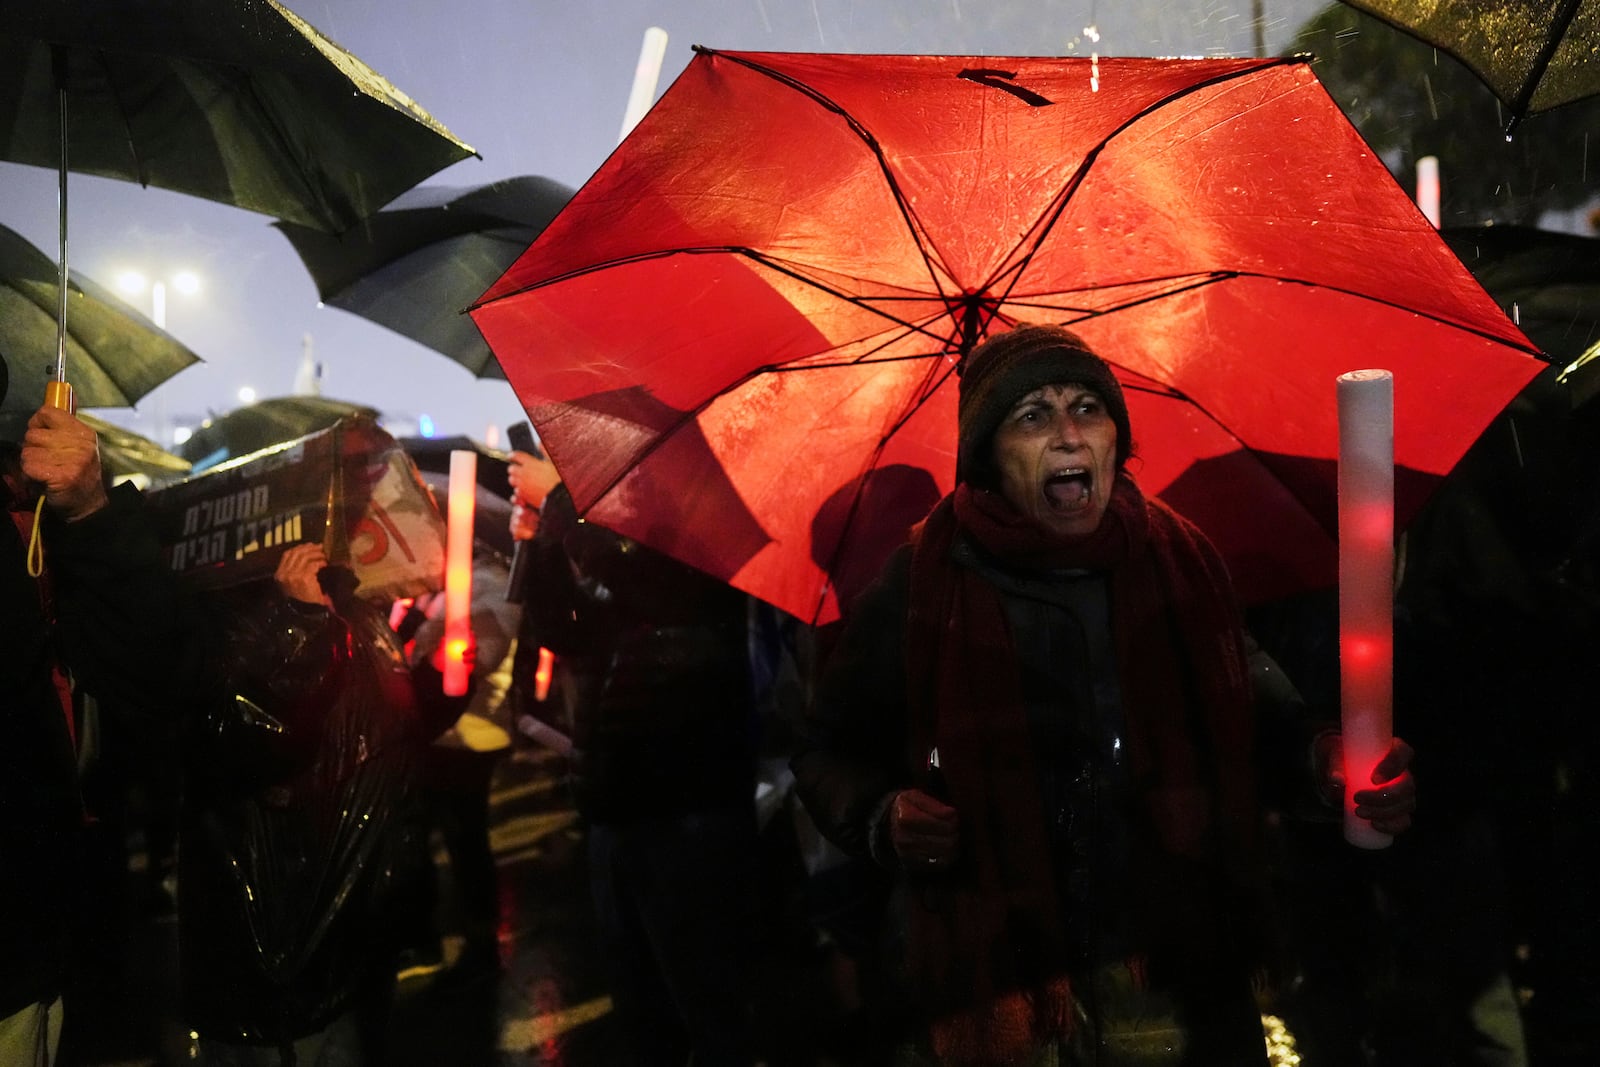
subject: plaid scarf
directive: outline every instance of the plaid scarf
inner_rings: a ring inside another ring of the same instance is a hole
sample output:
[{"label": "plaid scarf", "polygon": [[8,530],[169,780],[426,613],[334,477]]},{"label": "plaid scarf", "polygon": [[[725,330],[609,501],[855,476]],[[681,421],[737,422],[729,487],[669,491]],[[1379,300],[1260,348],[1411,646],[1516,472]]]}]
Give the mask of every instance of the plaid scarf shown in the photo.
[{"label": "plaid scarf", "polygon": [[[1007,567],[1019,570],[1085,569],[1106,574],[1131,774],[1155,852],[1188,860],[1253,865],[1256,819],[1251,768],[1253,726],[1240,618],[1222,561],[1197,528],[1120,476],[1101,526],[1085,539],[1061,540],[1016,512],[1000,495],[959,485],[916,531],[906,659],[911,692],[910,757],[917,768],[936,745],[951,799],[961,818],[962,854],[954,869],[913,900],[908,960],[931,1016],[933,1050],[944,1063],[1004,1063],[1022,1059],[1032,1047],[1070,1032],[1074,1012],[1061,919],[1017,662],[1001,596],[982,574],[952,562],[951,548],[959,532]],[[1161,944],[1174,912],[1158,887],[1136,910],[1146,944]]]}]

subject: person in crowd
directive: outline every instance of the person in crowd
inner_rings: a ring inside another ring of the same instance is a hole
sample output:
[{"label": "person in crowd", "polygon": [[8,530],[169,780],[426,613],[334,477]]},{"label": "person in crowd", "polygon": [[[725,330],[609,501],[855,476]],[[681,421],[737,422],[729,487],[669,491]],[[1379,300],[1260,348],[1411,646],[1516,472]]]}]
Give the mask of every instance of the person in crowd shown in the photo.
[{"label": "person in crowd", "polygon": [[[410,934],[399,961],[400,974],[426,975],[449,965],[452,978],[469,978],[497,974],[502,966],[497,931],[500,914],[499,882],[490,842],[490,791],[495,771],[512,746],[508,700],[520,607],[503,599],[509,573],[504,556],[480,541],[474,548],[471,617],[475,657],[473,695],[461,714],[422,750],[414,794],[406,809],[408,868],[406,876]],[[417,627],[406,647],[411,663],[420,665],[437,651],[444,633],[443,593],[417,599],[411,610]],[[431,837],[437,832],[448,856],[452,923],[441,926],[441,884]],[[443,938],[452,935],[461,937],[461,952],[453,957],[444,951]],[[409,627],[401,622],[402,638]]]},{"label": "person in crowd", "polygon": [[[602,958],[606,961],[611,995],[632,1064],[709,1066],[752,1063],[755,1055],[751,988],[754,964],[758,834],[754,804],[756,736],[746,637],[747,599],[731,587],[577,517],[565,486],[557,485],[543,498],[524,599],[523,646],[554,651],[574,702],[570,780],[587,839],[588,867]],[[511,484],[527,502],[527,483],[540,475],[514,454]]]},{"label": "person in crowd", "polygon": [[[1123,392],[1107,364],[1070,330],[1030,325],[991,338],[967,355],[959,387],[957,483],[859,600],[819,685],[793,765],[797,790],[821,829],[842,848],[898,872],[891,953],[901,984],[897,1062],[908,1064],[1261,1064],[1266,1054],[1251,978],[1271,959],[1258,790],[1255,689],[1283,683],[1252,654],[1221,558],[1197,528],[1141,492],[1126,470],[1134,444]],[[1407,828],[1415,801],[1408,746],[1398,741],[1358,796],[1358,813],[1389,833]],[[1325,787],[1339,769],[1337,734],[1313,745],[1306,730],[1298,759],[1309,785],[1314,752],[1323,756]]]},{"label": "person in crowd", "polygon": [[[0,927],[0,1065],[22,1067],[55,1063],[64,1018],[63,996],[75,917],[88,908],[118,906],[118,902],[82,900],[73,867],[86,818],[79,798],[75,746],[74,697],[92,693],[108,714],[171,719],[181,707],[177,684],[197,662],[198,650],[185,620],[191,620],[181,588],[163,562],[153,526],[133,486],[106,487],[95,432],[67,411],[43,406],[31,416],[21,441],[0,445],[0,470],[8,519],[0,525],[0,592],[8,649],[0,665]],[[36,502],[43,495],[38,567],[29,566]],[[6,364],[0,359],[0,399],[6,391]]]},{"label": "person in crowd", "polygon": [[187,793],[180,844],[179,897],[180,970],[185,1018],[198,1037],[196,1059],[211,1067],[310,1067],[383,1062],[382,1032],[393,987],[396,927],[392,882],[401,810],[424,743],[461,712],[466,698],[445,698],[437,662],[410,667],[384,612],[354,594],[356,579],[346,566],[330,566],[321,545],[300,543],[284,552],[271,581],[256,581],[213,595],[212,614],[220,643],[211,662],[204,704],[186,732]]}]

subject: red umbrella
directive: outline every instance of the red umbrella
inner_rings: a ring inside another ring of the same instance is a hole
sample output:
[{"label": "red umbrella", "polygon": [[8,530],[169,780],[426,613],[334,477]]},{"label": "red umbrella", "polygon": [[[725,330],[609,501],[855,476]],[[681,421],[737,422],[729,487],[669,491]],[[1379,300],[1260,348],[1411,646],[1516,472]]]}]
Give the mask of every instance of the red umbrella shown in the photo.
[{"label": "red umbrella", "polygon": [[[586,515],[718,576],[800,617],[824,621],[838,612],[831,577],[861,572],[848,561],[858,540],[881,555],[884,529],[920,518],[925,493],[908,493],[903,511],[867,477],[879,467],[923,468],[942,492],[952,487],[957,364],[983,335],[1029,321],[1069,324],[1117,366],[1130,394],[1139,479],[1159,492],[1193,465],[1231,455],[1211,493],[1187,491],[1191,515],[1220,543],[1246,596],[1259,599],[1334,581],[1336,375],[1378,365],[1396,374],[1396,461],[1415,474],[1401,481],[1401,520],[1541,365],[1528,342],[1453,256],[1300,60],[1059,59],[722,53],[701,49],[668,93],[472,312]],[[728,484],[764,537],[740,533],[731,549],[699,490]],[[625,389],[648,395],[673,420],[628,420],[585,401]],[[814,521],[842,486],[875,509],[869,537],[854,537],[855,522]]]}]

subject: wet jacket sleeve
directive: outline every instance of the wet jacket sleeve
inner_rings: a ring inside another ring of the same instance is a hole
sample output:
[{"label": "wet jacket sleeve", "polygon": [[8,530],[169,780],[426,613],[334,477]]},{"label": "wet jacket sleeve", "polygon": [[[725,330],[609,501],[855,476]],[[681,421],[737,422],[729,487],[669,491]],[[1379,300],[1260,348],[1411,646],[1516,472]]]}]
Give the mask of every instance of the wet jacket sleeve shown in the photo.
[{"label": "wet jacket sleeve", "polygon": [[798,796],[823,834],[845,852],[864,859],[873,855],[872,838],[886,800],[896,791],[912,784],[904,756],[907,717],[904,642],[909,593],[910,551],[904,547],[892,556],[880,578],[858,598],[839,642],[823,671],[813,699],[801,723],[798,745],[791,762]]},{"label": "wet jacket sleeve", "polygon": [[106,507],[76,522],[67,522],[47,512],[43,529],[62,659],[83,689],[109,705],[167,718],[179,717],[197,685],[205,659],[204,638],[196,604],[163,558],[155,526],[137,489],[126,483],[112,488]]},{"label": "wet jacket sleeve", "polygon": [[1256,717],[1256,751],[1262,803],[1269,809],[1303,818],[1324,819],[1329,813],[1317,789],[1314,772],[1313,745],[1318,734],[1337,727],[1337,723],[1313,711],[1285,670],[1247,631],[1246,646]]}]

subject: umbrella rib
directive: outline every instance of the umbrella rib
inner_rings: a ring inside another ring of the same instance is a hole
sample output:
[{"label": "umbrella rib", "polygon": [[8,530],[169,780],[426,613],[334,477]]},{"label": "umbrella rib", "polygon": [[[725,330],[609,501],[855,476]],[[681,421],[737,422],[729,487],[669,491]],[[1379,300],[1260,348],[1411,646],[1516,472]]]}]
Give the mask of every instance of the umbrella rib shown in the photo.
[{"label": "umbrella rib", "polygon": [[[94,49],[90,53],[100,68],[110,88],[120,126],[125,131],[126,145],[138,183],[148,189],[149,183],[145,162],[141,156],[133,133],[132,112],[125,105],[124,94],[105,51],[100,49]],[[70,96],[70,85],[67,90]]]},{"label": "umbrella rib", "polygon": [[[734,245],[712,246],[707,245],[642,252],[589,264],[473,303],[463,310],[469,313],[498,302],[533,291],[618,267],[681,255],[730,255],[744,257],[829,295],[879,316],[888,322],[934,337],[925,327],[889,313],[863,297],[851,294],[818,281],[771,257],[750,247]],[[916,300],[916,296],[881,298],[885,300]]]},{"label": "umbrella rib", "polygon": [[1228,72],[1190,84],[1152,103],[1130,116],[1085,153],[1081,164],[1054,200],[1052,208],[1046,210],[1029,233],[1034,235],[1030,247],[1008,266],[998,272],[983,286],[984,291],[992,289],[1007,272],[1011,274],[1010,284],[1000,293],[1000,303],[1006,302],[1012,290],[1020,280],[1027,266],[1059,220],[1088,173],[1110,142],[1139,122],[1184,97],[1226,82],[1254,75],[1263,70],[1281,66],[1309,64],[1311,58],[1303,53],[1263,62],[1246,69]]},{"label": "umbrella rib", "polygon": [[[813,88],[789,76],[755,62],[745,56],[694,45],[695,52],[731,62],[765,76],[810,99],[823,109],[838,115],[866,146],[876,160],[885,182],[927,270],[930,282],[942,297],[947,295],[940,282],[929,248],[919,236],[926,232],[919,224],[888,163],[880,143],[872,133],[842,107]],[[940,266],[949,270],[941,261]]]},{"label": "umbrella rib", "polygon": [[[889,442],[904,426],[920,407],[922,402],[942,388],[957,366],[951,362],[931,383],[931,388],[923,388],[919,395],[882,435],[863,466],[863,476],[876,468]],[[859,479],[841,528],[842,532],[829,558],[826,574],[834,574],[841,559],[867,484],[864,476]],[[821,614],[826,602],[827,590],[832,584],[831,578],[819,594],[811,619],[813,623]]]},{"label": "umbrella rib", "polygon": [[[590,504],[581,511],[585,515],[614,489],[630,472],[638,467],[683,427],[695,421],[709,406],[722,397],[736,391],[748,382],[764,374],[804,369],[825,369],[853,366],[855,361],[849,363],[815,364],[802,368],[773,364],[768,364],[755,368],[719,387],[708,396],[685,409],[660,432],[621,470],[596,491]],[[878,451],[882,449],[915,410],[918,405],[913,405],[880,440]],[[941,359],[943,352],[879,361],[884,363],[920,359]]]},{"label": "umbrella rib", "polygon": [[1511,115],[1504,132],[1509,137],[1520,122],[1529,105],[1557,49],[1565,37],[1582,0],[1564,0],[1561,9],[1557,12],[1535,59],[1511,107]]}]

